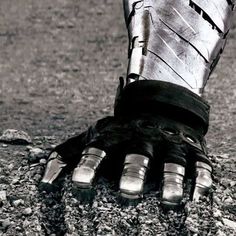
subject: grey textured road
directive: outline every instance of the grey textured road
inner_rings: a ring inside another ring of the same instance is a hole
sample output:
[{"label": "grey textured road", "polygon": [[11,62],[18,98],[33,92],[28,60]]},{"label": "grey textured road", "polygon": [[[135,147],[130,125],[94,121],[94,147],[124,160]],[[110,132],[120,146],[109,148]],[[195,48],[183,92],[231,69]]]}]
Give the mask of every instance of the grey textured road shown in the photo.
[{"label": "grey textured road", "polygon": [[[47,140],[53,140],[54,145],[69,137],[83,130],[96,120],[112,113],[113,103],[119,76],[125,75],[127,63],[127,35],[122,12],[122,1],[106,0],[76,0],[19,0],[1,0],[0,7],[0,133],[9,128],[23,130],[29,133],[33,139],[35,146],[47,147]],[[22,174],[21,162],[27,157],[27,150],[23,147],[4,145],[0,147],[1,164],[0,169],[0,191],[6,191],[8,198],[19,198],[18,193],[25,197],[25,204],[15,207],[8,203],[5,208],[0,206],[0,235],[58,235],[90,235],[159,235],[197,235],[231,235],[236,234],[236,226],[229,226],[221,219],[228,219],[236,224],[236,179],[235,175],[236,135],[236,18],[234,18],[233,27],[224,53],[206,88],[205,97],[211,106],[211,119],[209,131],[207,136],[209,152],[214,161],[216,172],[215,176],[216,202],[214,211],[218,211],[220,216],[212,216],[208,223],[206,218],[199,222],[200,217],[205,214],[203,209],[193,213],[198,217],[195,229],[190,228],[191,222],[196,222],[196,217],[186,218],[175,226],[160,213],[161,218],[155,214],[147,213],[147,220],[142,210],[149,209],[144,205],[140,207],[139,211],[132,207],[133,213],[128,212],[114,205],[114,213],[108,212],[107,204],[113,204],[101,197],[97,199],[98,205],[92,208],[82,208],[78,214],[83,217],[82,221],[68,208],[75,206],[64,197],[65,217],[59,220],[63,226],[60,230],[50,222],[46,222],[40,201],[38,196],[34,189],[29,192],[22,185],[28,183],[26,179],[22,180],[21,184],[12,185],[15,176]],[[36,208],[35,213],[18,217],[20,212],[27,207]],[[4,228],[1,218],[10,220],[10,225]],[[99,201],[105,206],[103,210],[100,208]],[[30,185],[37,186],[37,180]],[[227,204],[228,200],[229,208],[224,208]],[[91,209],[92,215],[87,214]],[[27,198],[26,194],[33,195]],[[209,227],[209,222],[214,225]],[[99,220],[103,222],[101,227]],[[84,228],[83,224],[89,224]],[[221,178],[225,179],[223,184]],[[152,220],[157,223],[148,222]]]}]

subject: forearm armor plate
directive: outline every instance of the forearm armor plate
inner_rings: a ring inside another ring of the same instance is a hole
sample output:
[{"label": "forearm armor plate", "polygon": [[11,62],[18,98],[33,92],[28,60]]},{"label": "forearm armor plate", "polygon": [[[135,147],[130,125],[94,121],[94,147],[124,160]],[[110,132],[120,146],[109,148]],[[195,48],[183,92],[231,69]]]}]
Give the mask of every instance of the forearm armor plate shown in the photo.
[{"label": "forearm armor plate", "polygon": [[208,79],[218,61],[226,42],[227,36],[232,20],[234,5],[234,1],[230,0],[165,0],[124,0],[124,4],[125,18],[129,35],[129,63],[127,75],[127,83],[139,80],[156,80],[170,82],[182,86],[199,95],[201,95]]}]

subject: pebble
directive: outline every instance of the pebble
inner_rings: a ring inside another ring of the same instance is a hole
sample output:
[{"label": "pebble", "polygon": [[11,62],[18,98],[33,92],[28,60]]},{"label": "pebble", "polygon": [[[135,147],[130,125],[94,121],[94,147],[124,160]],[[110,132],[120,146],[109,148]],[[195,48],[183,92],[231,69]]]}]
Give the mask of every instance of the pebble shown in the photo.
[{"label": "pebble", "polygon": [[225,225],[229,227],[234,229],[236,232],[236,222],[225,218],[222,219],[222,220],[224,224]]},{"label": "pebble", "polygon": [[222,204],[221,199],[219,197],[215,196],[213,198],[214,201],[218,206]]},{"label": "pebble", "polygon": [[31,148],[29,151],[29,160],[32,164],[34,162],[38,162],[41,158],[45,157],[45,151],[39,148]]},{"label": "pebble", "polygon": [[18,145],[19,144],[23,144],[25,145],[31,143],[32,141],[30,137],[26,132],[13,129],[8,129],[3,132],[3,133],[0,137],[0,141],[4,142]]},{"label": "pebble", "polygon": [[236,186],[236,181],[232,181],[234,180],[230,181],[230,187],[232,187]]},{"label": "pebble", "polygon": [[12,205],[13,203],[13,206],[17,207],[21,205],[24,205],[25,201],[24,203],[24,200],[20,199],[16,199],[18,200],[13,201]]},{"label": "pebble", "polygon": [[224,201],[225,204],[229,204],[233,203],[233,199],[231,197],[227,197]]},{"label": "pebble", "polygon": [[23,159],[21,163],[21,165],[25,167],[26,165],[28,168],[28,161],[25,159]]},{"label": "pebble", "polygon": [[42,231],[42,227],[39,225],[37,225],[36,229],[39,233],[40,232]]},{"label": "pebble", "polygon": [[27,145],[25,150],[28,151],[30,151],[33,147],[31,145]]},{"label": "pebble", "polygon": [[218,228],[222,228],[223,226],[222,222],[220,221],[216,221],[215,224]]},{"label": "pebble", "polygon": [[98,202],[96,201],[93,202],[93,207],[96,208],[98,207]]},{"label": "pebble", "polygon": [[185,222],[186,225],[189,230],[193,233],[198,233],[198,231],[199,233],[198,228],[196,224],[193,219],[189,216],[189,218],[188,216]]},{"label": "pebble", "polygon": [[40,164],[46,164],[47,162],[47,160],[43,158],[44,159],[40,159]]},{"label": "pebble", "polygon": [[23,225],[24,228],[28,227],[30,224],[30,222],[28,220],[24,220]]},{"label": "pebble", "polygon": [[29,208],[24,209],[22,213],[27,216],[32,214],[32,209],[28,207]]},{"label": "pebble", "polygon": [[223,232],[224,231],[218,230],[216,234],[216,236],[228,236]]},{"label": "pebble", "polygon": [[[20,226],[16,226],[15,229],[17,231],[22,231],[22,228]],[[20,235],[19,232],[18,235]]]},{"label": "pebble", "polygon": [[152,220],[148,220],[147,219],[146,224],[152,224],[154,222]]},{"label": "pebble", "polygon": [[227,178],[222,178],[220,182],[221,182],[222,185],[226,187],[230,186],[230,184],[231,180]]},{"label": "pebble", "polygon": [[76,229],[74,225],[70,224],[67,225],[69,233],[72,233],[76,231]]},{"label": "pebble", "polygon": [[213,216],[217,218],[221,217],[222,215],[221,211],[217,209],[213,212]]},{"label": "pebble", "polygon": [[19,183],[19,179],[20,181],[19,177],[15,177],[12,181],[11,184],[13,185]]},{"label": "pebble", "polygon": [[8,165],[8,168],[10,171],[13,170],[14,166],[14,164],[12,163]]},{"label": "pebble", "polygon": [[0,224],[1,228],[5,230],[6,229],[11,225],[10,219],[8,218],[5,219],[0,221]]},{"label": "pebble", "polygon": [[3,191],[0,191],[0,200],[2,201],[6,201],[7,199],[7,194],[5,190],[1,190]]},{"label": "pebble", "polygon": [[33,178],[36,182],[41,180],[42,176],[40,174],[36,174]]},{"label": "pebble", "polygon": [[36,191],[37,190],[37,186],[32,184],[32,185],[29,186],[30,190],[32,191]]}]

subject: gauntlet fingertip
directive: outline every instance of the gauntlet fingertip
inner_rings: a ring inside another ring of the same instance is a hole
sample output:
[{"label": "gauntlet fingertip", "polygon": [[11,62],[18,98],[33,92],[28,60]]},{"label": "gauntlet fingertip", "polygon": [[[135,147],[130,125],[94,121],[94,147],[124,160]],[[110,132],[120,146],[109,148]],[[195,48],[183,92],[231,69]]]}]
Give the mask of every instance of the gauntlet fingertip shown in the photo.
[{"label": "gauntlet fingertip", "polygon": [[62,159],[62,157],[56,152],[52,152],[49,157],[48,163],[47,163],[44,175],[40,183],[39,188],[48,192],[53,191],[54,191],[59,188],[58,187],[59,182],[58,179],[67,165]]}]

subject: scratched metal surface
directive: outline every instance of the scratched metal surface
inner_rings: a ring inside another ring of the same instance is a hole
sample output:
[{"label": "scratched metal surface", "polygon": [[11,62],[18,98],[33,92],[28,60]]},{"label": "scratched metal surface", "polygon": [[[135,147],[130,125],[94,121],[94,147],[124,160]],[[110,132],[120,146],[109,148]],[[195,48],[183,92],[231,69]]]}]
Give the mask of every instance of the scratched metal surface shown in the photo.
[{"label": "scratched metal surface", "polygon": [[[62,0],[51,1],[47,0],[32,0],[12,1],[2,0],[0,6],[0,131],[11,128],[27,131],[33,139],[33,145],[44,149],[61,142],[66,138],[83,130],[95,120],[112,113],[113,104],[118,77],[125,74],[127,66],[127,35],[123,15],[121,1],[103,0],[99,1],[91,0],[86,1]],[[28,166],[28,150],[25,146],[0,145],[0,190],[6,191],[7,199],[0,208],[0,235],[67,235],[143,235],[201,235],[233,235],[235,229],[232,222],[236,223],[235,212],[235,181],[236,127],[235,123],[236,117],[236,43],[236,18],[224,53],[206,88],[205,97],[211,105],[211,124],[207,135],[209,151],[214,161],[215,171],[215,191],[212,208],[207,201],[185,207],[186,212],[163,214],[159,207],[158,192],[152,192],[136,207],[123,208],[117,202],[116,193],[113,187],[103,182],[96,187],[98,193],[92,206],[79,203],[71,196],[69,177],[66,183],[64,191],[52,197],[38,195],[37,186],[43,170],[43,165]],[[17,199],[23,199],[23,203],[17,206],[12,203]],[[5,229],[2,225],[7,219],[11,222]],[[26,208],[31,208],[31,214],[27,215]]]}]

